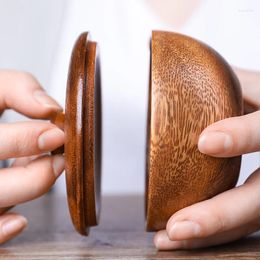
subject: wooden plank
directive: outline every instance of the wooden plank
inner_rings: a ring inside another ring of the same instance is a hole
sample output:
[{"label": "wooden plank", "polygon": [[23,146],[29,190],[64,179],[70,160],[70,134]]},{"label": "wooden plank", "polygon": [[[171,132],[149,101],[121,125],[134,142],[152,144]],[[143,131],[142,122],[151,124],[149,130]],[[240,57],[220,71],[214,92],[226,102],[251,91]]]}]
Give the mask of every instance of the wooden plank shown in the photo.
[{"label": "wooden plank", "polygon": [[71,223],[66,201],[66,197],[60,197],[52,193],[34,201],[23,205],[15,207],[15,211],[22,213],[29,219],[29,227],[23,234],[0,247],[0,259],[105,259],[228,259],[255,259],[260,258],[260,234],[258,233],[246,239],[223,246],[214,247],[200,250],[163,252],[158,252],[154,247],[152,242],[153,234],[144,232],[145,225],[144,218],[144,202],[141,196],[107,197],[103,198],[101,221],[99,226],[91,229],[89,237],[83,237],[75,232]]}]

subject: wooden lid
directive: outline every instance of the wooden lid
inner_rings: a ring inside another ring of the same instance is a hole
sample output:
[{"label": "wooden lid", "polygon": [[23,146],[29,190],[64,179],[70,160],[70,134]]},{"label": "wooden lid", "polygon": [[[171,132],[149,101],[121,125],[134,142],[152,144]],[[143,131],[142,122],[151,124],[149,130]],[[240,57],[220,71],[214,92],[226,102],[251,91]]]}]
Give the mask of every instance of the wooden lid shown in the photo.
[{"label": "wooden lid", "polygon": [[79,36],[76,42],[72,53],[69,70],[68,77],[66,98],[65,119],[64,129],[65,133],[65,157],[66,163],[65,165],[68,201],[69,208],[73,224],[78,232],[83,235],[87,235],[89,227],[97,225],[99,216],[100,204],[101,161],[101,99],[100,80],[99,65],[97,53],[97,43],[90,41],[89,33],[84,33]]},{"label": "wooden lid", "polygon": [[198,138],[203,129],[214,122],[225,118],[242,114],[242,97],[239,83],[231,68],[220,55],[211,48],[196,40],[180,34],[167,32],[156,31],[152,33],[151,48],[151,64],[147,143],[147,160],[146,205],[147,230],[157,230],[164,229],[170,216],[179,210],[194,203],[210,198],[217,194],[233,187],[236,183],[239,173],[241,157],[227,158],[214,158],[200,153],[197,147]]}]

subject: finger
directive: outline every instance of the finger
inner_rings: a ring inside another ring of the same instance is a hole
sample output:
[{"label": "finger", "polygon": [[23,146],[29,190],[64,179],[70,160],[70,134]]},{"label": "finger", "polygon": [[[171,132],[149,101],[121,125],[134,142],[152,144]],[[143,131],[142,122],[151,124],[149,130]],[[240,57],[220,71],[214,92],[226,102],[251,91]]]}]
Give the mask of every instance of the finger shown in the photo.
[{"label": "finger", "polygon": [[260,111],[258,111],[253,113],[239,117],[235,117],[222,120],[215,123],[211,125],[204,129],[199,138],[198,145],[200,152],[210,155],[218,157],[230,157],[260,150],[260,124],[258,124],[260,117]]},{"label": "finger", "polygon": [[1,207],[6,207],[28,201],[38,197],[42,195],[47,192],[54,183],[57,178],[62,172],[64,168],[64,157],[61,155],[57,155],[53,156],[47,156],[41,157],[35,160],[30,162],[27,166],[23,167],[13,167],[0,170],[0,203]]},{"label": "finger", "polygon": [[248,223],[252,223],[255,219],[259,219],[260,205],[259,199],[260,195],[259,185],[260,183],[260,170],[257,170],[244,185],[225,192],[216,196],[213,198],[193,205],[185,208],[179,211],[170,218],[167,224],[166,229],[171,240],[185,240],[195,238],[207,237],[216,234],[239,227]]},{"label": "finger", "polygon": [[1,146],[0,153],[0,160],[15,157],[21,157],[33,155],[53,150],[63,145],[64,141],[64,132],[51,123],[45,122],[20,122],[4,124],[0,124],[0,142]]},{"label": "finger", "polygon": [[[31,161],[36,159],[40,157],[39,155],[34,155],[36,156],[23,157],[15,159],[12,164],[11,167],[23,166],[27,166]],[[0,208],[0,215],[1,215],[13,208],[11,205],[10,207],[2,208]]]},{"label": "finger", "polygon": [[29,163],[30,162],[42,156],[43,155],[33,155],[35,156],[30,156],[17,158],[14,160],[11,166],[12,167],[23,166],[27,166]]},{"label": "finger", "polygon": [[174,241],[170,240],[167,234],[166,230],[164,230],[157,232],[154,238],[154,243],[157,249],[162,250],[190,249],[201,248],[218,245],[223,244],[237,240],[259,230],[259,224],[257,224],[251,223],[253,224],[248,224],[244,226],[228,231],[211,236],[204,238],[198,238],[186,240],[180,240]]},{"label": "finger", "polygon": [[246,105],[250,104],[250,107],[254,109],[260,109],[260,103],[259,99],[260,93],[260,87],[259,89],[260,83],[260,72],[258,71],[247,70],[239,68],[233,68],[238,77],[242,87],[243,93],[243,97],[245,101]]},{"label": "finger", "polygon": [[52,113],[62,109],[58,103],[53,99],[46,94],[44,90],[39,83],[32,75],[28,73],[9,70],[0,70],[0,112],[7,108],[11,108],[23,114],[32,118],[49,118]]},{"label": "finger", "polygon": [[0,217],[0,244],[6,242],[14,237],[20,233],[26,228],[27,224],[27,219],[24,217],[15,213],[7,213],[1,216]]}]

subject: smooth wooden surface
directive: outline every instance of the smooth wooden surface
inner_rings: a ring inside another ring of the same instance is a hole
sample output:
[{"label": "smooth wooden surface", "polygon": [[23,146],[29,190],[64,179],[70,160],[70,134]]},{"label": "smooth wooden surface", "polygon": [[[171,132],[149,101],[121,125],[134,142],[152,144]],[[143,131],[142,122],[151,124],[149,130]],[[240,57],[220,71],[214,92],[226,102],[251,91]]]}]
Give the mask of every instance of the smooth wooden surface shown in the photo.
[{"label": "smooth wooden surface", "polygon": [[[64,127],[65,115],[63,111],[60,111],[58,112],[53,115],[52,115],[51,119],[51,123],[55,124],[58,127],[62,130],[64,131]],[[63,154],[64,152],[64,145],[60,146],[62,147],[59,147],[50,153],[54,154],[52,155],[59,154]]]},{"label": "smooth wooden surface", "polygon": [[95,226],[98,222],[99,213],[100,171],[100,167],[95,167],[95,164],[101,164],[100,153],[96,154],[96,150],[100,150],[96,144],[101,142],[96,140],[96,136],[95,131],[99,132],[97,125],[95,122],[100,117],[96,110],[99,105],[96,104],[96,88],[95,79],[97,78],[96,71],[96,43],[91,41],[89,33],[82,33],[77,40],[72,52],[68,76],[66,96],[65,119],[64,125],[65,137],[65,143],[64,147],[65,153],[65,166],[68,202],[72,221],[77,231],[83,235],[87,235],[90,226]]},{"label": "smooth wooden surface", "polygon": [[97,88],[101,89],[100,82],[98,83],[96,79],[101,76],[97,70],[97,43],[90,41],[89,33],[87,37],[86,56],[86,80],[85,93],[84,91],[85,98],[83,104],[84,114],[83,123],[84,147],[83,161],[84,169],[84,176],[82,185],[84,186],[84,194],[83,194],[85,202],[84,209],[85,210],[86,222],[89,227],[97,225],[99,220],[100,210],[100,205],[101,179],[101,152],[96,152],[102,148],[100,148],[101,142],[100,140],[101,136],[100,130],[101,126],[97,121],[101,122],[101,115],[98,113],[101,102],[100,97],[97,97]]},{"label": "smooth wooden surface", "polygon": [[151,45],[151,64],[150,87],[147,142],[147,229],[152,230],[159,230],[165,228],[167,221],[172,214],[189,205],[204,200],[233,187],[237,182],[240,166],[241,156],[230,158],[214,158],[200,153],[197,147],[198,139],[202,131],[209,125],[224,118],[241,115],[243,111],[242,96],[239,82],[231,68],[221,56],[208,46],[190,37],[171,32],[153,31]]},{"label": "smooth wooden surface", "polygon": [[86,54],[87,34],[80,35],[75,44],[72,52],[69,69],[66,93],[65,118],[64,128],[65,134],[65,142],[64,146],[65,150],[65,166],[67,190],[67,194],[70,213],[72,221],[77,231],[84,235],[88,233],[88,228],[86,221],[84,207],[85,203],[84,198],[84,188],[83,183],[84,169],[83,162],[84,144],[83,119],[84,121],[83,101],[85,97],[85,86],[86,62],[85,60]]},{"label": "smooth wooden surface", "polygon": [[73,228],[68,211],[66,197],[59,197],[52,193],[37,200],[15,207],[15,210],[25,215],[29,220],[29,225],[27,230],[18,237],[7,243],[0,246],[0,259],[19,259],[23,260],[28,259],[260,259],[260,233],[246,239],[223,246],[214,247],[205,249],[189,251],[159,252],[155,249],[152,242],[153,233],[145,233],[143,202],[143,196],[107,197],[103,198],[103,207],[100,225],[91,229],[90,235],[87,237],[80,236]]}]

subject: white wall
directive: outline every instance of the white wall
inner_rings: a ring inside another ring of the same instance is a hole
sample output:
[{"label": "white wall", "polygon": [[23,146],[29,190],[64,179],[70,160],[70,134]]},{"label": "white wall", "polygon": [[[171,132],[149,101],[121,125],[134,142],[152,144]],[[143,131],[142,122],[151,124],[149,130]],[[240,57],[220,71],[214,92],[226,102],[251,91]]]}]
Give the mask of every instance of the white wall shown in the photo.
[{"label": "white wall", "polygon": [[32,72],[39,79],[43,86],[48,87],[52,68],[52,62],[55,55],[55,48],[60,37],[60,31],[62,19],[66,1],[60,0],[0,0],[0,68],[15,68],[20,70],[24,70]]}]

